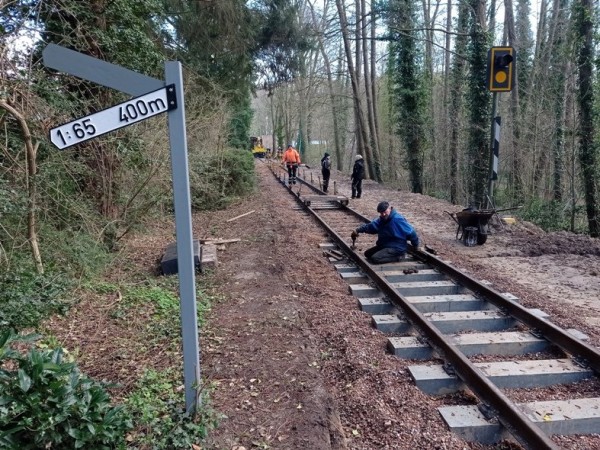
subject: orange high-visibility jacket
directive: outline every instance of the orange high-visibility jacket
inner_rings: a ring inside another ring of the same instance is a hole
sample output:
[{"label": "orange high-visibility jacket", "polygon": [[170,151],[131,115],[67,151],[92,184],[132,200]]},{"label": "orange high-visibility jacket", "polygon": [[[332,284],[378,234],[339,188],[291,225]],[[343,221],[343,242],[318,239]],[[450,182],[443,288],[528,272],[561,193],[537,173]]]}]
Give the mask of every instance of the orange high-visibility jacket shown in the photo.
[{"label": "orange high-visibility jacket", "polygon": [[301,162],[299,153],[292,147],[288,147],[284,153],[282,159],[283,162],[287,164],[291,164],[295,163],[300,164]]}]

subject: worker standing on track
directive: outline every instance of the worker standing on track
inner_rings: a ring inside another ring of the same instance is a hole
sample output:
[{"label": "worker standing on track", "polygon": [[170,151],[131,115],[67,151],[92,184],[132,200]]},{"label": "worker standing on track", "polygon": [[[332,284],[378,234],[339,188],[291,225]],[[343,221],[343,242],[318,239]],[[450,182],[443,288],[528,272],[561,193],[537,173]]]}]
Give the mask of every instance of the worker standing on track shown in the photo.
[{"label": "worker standing on track", "polygon": [[295,150],[290,143],[283,155],[282,160],[286,166],[288,171],[288,185],[296,184],[296,180],[297,168],[301,163],[300,156],[296,149]]},{"label": "worker standing on track", "polygon": [[330,175],[331,161],[329,153],[325,152],[323,157],[321,160],[321,165],[323,181],[323,192],[327,193],[329,183]]},{"label": "worker standing on track", "polygon": [[362,155],[357,154],[355,158],[355,162],[353,167],[353,171],[351,177],[352,199],[356,198],[360,199],[362,194],[362,182],[365,173],[364,162]]},{"label": "worker standing on track", "polygon": [[386,201],[381,201],[377,207],[377,212],[381,215],[369,223],[359,226],[351,235],[353,241],[357,239],[359,233],[378,234],[378,239],[375,247],[367,249],[364,253],[365,257],[373,264],[381,264],[391,262],[397,262],[404,258],[407,250],[407,246],[408,240],[417,249],[419,245],[419,239],[417,234],[412,225]]}]

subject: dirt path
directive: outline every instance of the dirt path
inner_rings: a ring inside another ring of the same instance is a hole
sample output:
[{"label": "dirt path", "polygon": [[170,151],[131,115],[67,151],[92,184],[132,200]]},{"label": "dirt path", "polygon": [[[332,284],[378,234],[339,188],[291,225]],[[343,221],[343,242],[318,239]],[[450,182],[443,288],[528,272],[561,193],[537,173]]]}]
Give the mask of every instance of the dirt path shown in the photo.
[{"label": "dirt path", "polygon": [[[222,211],[194,215],[195,238],[242,239],[218,251],[219,265],[214,278],[223,299],[212,307],[206,326],[201,331],[202,375],[213,387],[212,406],[226,416],[202,448],[231,450],[270,449],[477,449],[492,448],[464,442],[447,430],[435,408],[465,400],[464,394],[437,399],[422,394],[411,381],[405,367],[411,364],[386,353],[386,337],[371,327],[370,317],[358,310],[357,302],[318,247],[327,237],[307,214],[294,209],[296,202],[272,176],[265,165],[257,161],[260,187],[256,195]],[[376,204],[385,198],[415,225],[424,243],[436,249],[440,257],[477,277],[492,282],[495,289],[518,296],[524,305],[545,310],[557,324],[586,331],[596,347],[600,341],[596,325],[600,322],[600,242],[566,233],[544,233],[532,225],[520,224],[498,228],[485,245],[467,248],[455,239],[456,226],[443,210],[456,211],[460,208],[429,197],[386,189],[366,180],[362,199],[352,202],[354,209],[374,218]],[[102,339],[103,333],[112,333],[112,323],[95,301],[84,302],[62,323],[63,334],[82,350],[85,371],[96,377],[122,381],[124,370],[133,380],[137,375],[135,361],[115,361],[113,365],[99,364],[92,355],[118,353]],[[152,277],[165,246],[173,239],[173,224],[164,222],[144,235],[129,237],[122,255],[128,269],[118,276],[127,276],[132,270]],[[600,448],[600,439],[561,438],[560,445],[574,449]],[[349,178],[334,172],[341,195],[350,195]],[[227,220],[251,211],[256,211],[231,222]],[[503,449],[516,448],[507,443]]]}]

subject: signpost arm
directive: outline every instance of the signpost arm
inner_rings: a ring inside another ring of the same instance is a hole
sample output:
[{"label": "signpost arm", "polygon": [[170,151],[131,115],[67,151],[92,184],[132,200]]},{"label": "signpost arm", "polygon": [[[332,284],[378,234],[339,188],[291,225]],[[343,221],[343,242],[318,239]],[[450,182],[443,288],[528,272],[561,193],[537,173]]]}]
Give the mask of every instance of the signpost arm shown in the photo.
[{"label": "signpost arm", "polygon": [[44,65],[49,67],[107,87],[112,88],[133,96],[138,96],[164,87],[162,80],[155,79],[114,64],[53,44],[48,44],[42,52]]},{"label": "signpost arm", "polygon": [[185,397],[186,409],[190,413],[194,411],[197,405],[200,382],[200,354],[198,334],[193,245],[191,213],[191,205],[188,162],[183,83],[181,64],[176,61],[165,62],[165,81],[167,85],[174,84],[178,101],[178,108],[168,112],[168,119],[171,154],[177,241],[177,253],[180,294],[180,302],[183,348]]}]

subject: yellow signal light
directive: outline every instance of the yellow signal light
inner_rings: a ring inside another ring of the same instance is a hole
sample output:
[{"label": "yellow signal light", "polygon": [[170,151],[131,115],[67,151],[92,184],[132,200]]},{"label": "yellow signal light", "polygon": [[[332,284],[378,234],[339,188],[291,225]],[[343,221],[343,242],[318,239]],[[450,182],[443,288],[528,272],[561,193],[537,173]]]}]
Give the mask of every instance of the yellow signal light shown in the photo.
[{"label": "yellow signal light", "polygon": [[512,90],[514,82],[515,67],[514,60],[516,53],[512,47],[492,47],[488,53],[487,78],[487,89],[493,92],[507,92]]}]

